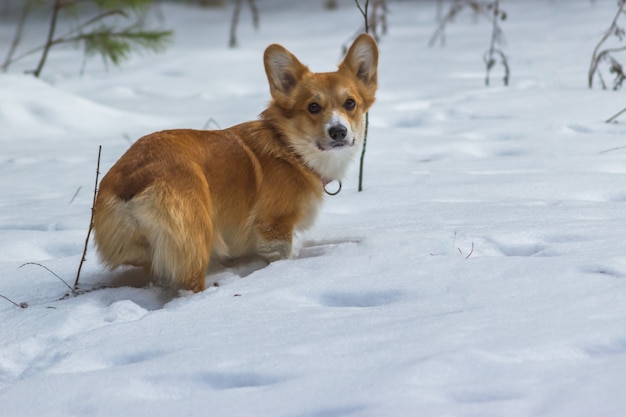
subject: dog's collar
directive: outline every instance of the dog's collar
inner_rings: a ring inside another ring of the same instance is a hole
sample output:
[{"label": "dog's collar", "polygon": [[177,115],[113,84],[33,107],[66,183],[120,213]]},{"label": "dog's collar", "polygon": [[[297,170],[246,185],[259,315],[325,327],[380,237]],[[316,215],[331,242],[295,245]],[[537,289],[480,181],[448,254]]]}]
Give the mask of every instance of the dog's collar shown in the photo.
[{"label": "dog's collar", "polygon": [[331,192],[327,190],[326,186],[335,180],[323,177],[312,168],[308,166],[301,156],[294,150],[284,138],[286,137],[277,126],[269,120],[265,119],[274,132],[274,136],[281,144],[284,148],[289,149],[292,155],[304,165],[308,169],[319,177],[322,184],[323,189],[325,193],[331,196],[337,195],[341,191],[342,187],[342,183],[340,180],[336,180],[338,182],[338,187],[336,191]]}]

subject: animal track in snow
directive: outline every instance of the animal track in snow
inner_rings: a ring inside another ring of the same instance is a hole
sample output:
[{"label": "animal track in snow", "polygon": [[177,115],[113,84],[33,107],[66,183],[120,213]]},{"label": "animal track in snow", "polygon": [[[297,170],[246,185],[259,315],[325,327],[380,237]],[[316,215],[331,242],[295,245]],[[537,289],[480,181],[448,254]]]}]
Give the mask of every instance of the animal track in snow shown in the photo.
[{"label": "animal track in snow", "polygon": [[310,412],[307,412],[302,414],[298,414],[298,417],[343,417],[359,415],[362,411],[366,409],[366,406],[362,405],[349,405],[347,406],[336,407],[330,408],[324,408]]},{"label": "animal track in snow", "polygon": [[608,276],[617,278],[621,278],[626,277],[626,265],[616,264],[612,265],[606,264],[596,264],[592,264],[581,267],[582,272],[592,274],[596,274]]},{"label": "animal track in snow", "polygon": [[523,241],[519,239],[498,240],[491,238],[483,238],[482,241],[476,244],[477,252],[481,252],[488,255],[500,255],[510,257],[554,256],[557,256],[554,250],[549,249],[547,245],[538,241]]},{"label": "animal track in snow", "polygon": [[220,373],[206,373],[200,374],[196,377],[206,385],[217,390],[222,390],[242,388],[252,388],[273,385],[279,382],[282,379],[270,375],[250,372],[238,373],[229,373],[224,372]]},{"label": "animal track in snow", "polygon": [[238,389],[254,389],[274,385],[284,379],[268,374],[248,372],[204,372],[193,374],[162,374],[150,376],[132,381],[133,392],[137,397],[147,399],[179,399],[189,397],[204,392],[208,389],[218,391]]},{"label": "animal track in snow", "polygon": [[538,255],[542,253],[546,248],[544,245],[537,243],[519,243],[517,244],[497,244],[496,247],[501,251],[503,255],[508,256],[517,256],[526,257]]},{"label": "animal track in snow", "polygon": [[626,336],[621,338],[617,338],[603,343],[596,343],[588,344],[584,349],[585,353],[592,357],[599,357],[619,355],[626,354]]},{"label": "animal track in snow", "polygon": [[522,397],[520,394],[512,391],[500,390],[485,391],[465,390],[452,394],[452,396],[457,403],[467,404],[494,402],[517,400]]},{"label": "animal track in snow", "polygon": [[319,303],[325,306],[332,307],[350,307],[365,308],[383,306],[393,303],[401,298],[401,292],[396,290],[374,290],[370,291],[329,291],[322,294],[319,298]]},{"label": "animal track in snow", "polygon": [[23,341],[22,342],[0,347],[0,389],[4,383],[9,384],[16,380],[36,374],[52,367],[68,356],[68,352],[59,346],[59,340],[52,337],[36,336]]},{"label": "animal track in snow", "polygon": [[569,132],[583,134],[589,134],[594,132],[592,128],[579,124],[568,124],[563,127],[564,132]]},{"label": "animal track in snow", "polygon": [[110,366],[123,366],[136,364],[149,361],[153,359],[156,359],[166,355],[166,352],[155,350],[153,351],[138,351],[115,357],[111,362],[110,360]]},{"label": "animal track in snow", "polygon": [[626,202],[626,191],[621,191],[623,192],[613,193],[607,196],[607,201],[612,202]]},{"label": "animal track in snow", "polygon": [[[87,361],[76,362],[68,348],[68,340],[79,334],[117,323],[138,320],[149,312],[130,300],[121,300],[108,305],[103,305],[99,302],[92,299],[83,299],[79,304],[58,309],[50,310],[50,314],[58,314],[59,325],[43,334],[36,334],[19,342],[0,345],[0,387],[5,383],[10,383],[45,371],[49,369],[74,371],[78,370],[103,369],[109,365],[103,363],[101,358],[90,356]],[[119,360],[121,364],[125,359],[128,363],[133,358],[127,358]]]},{"label": "animal track in snow", "polygon": [[54,223],[21,223],[23,224],[0,225],[0,230],[13,231],[19,230],[20,231],[44,231],[42,232],[55,231],[60,230],[58,224]]}]

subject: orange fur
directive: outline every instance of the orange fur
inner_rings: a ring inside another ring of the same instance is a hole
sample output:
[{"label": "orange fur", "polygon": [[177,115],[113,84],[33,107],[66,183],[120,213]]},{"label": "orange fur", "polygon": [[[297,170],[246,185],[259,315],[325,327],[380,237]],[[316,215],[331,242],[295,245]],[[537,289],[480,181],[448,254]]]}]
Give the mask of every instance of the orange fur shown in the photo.
[{"label": "orange fur", "polygon": [[161,285],[179,287],[197,292],[205,289],[205,272],[212,256],[224,261],[257,254],[268,261],[290,257],[293,231],[305,229],[313,223],[322,200],[324,182],[342,178],[348,165],[360,148],[363,138],[363,116],[374,101],[377,84],[377,48],[372,38],[364,33],[356,39],[337,71],[329,73],[312,73],[281,45],[270,45],[265,51],[264,62],[273,100],[257,121],[243,123],[224,130],[206,131],[183,129],[158,132],[142,137],[119,159],[102,180],[94,211],[94,236],[101,260],[111,268],[126,265],[141,266]]}]

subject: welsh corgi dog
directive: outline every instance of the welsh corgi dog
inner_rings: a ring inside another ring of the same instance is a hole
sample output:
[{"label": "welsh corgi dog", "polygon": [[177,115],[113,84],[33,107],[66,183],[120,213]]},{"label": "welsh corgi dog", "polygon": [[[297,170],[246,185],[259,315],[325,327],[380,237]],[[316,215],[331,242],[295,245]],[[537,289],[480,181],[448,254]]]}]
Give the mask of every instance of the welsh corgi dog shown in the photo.
[{"label": "welsh corgi dog", "polygon": [[325,185],[344,176],[349,165],[362,147],[364,132],[364,115],[374,102],[377,85],[378,48],[372,37],[363,33],[355,39],[335,72],[313,73],[282,45],[272,44],[264,52],[264,64],[272,99],[258,120],[247,122],[222,130],[202,130],[180,129],[152,133],[137,140],[111,168],[101,181],[94,209],[93,232],[101,261],[112,269],[125,265],[142,267],[157,285],[199,292],[205,290],[205,275],[211,258],[226,263],[244,257],[258,256],[269,262],[290,257],[294,232],[303,230],[312,225],[322,202]]}]

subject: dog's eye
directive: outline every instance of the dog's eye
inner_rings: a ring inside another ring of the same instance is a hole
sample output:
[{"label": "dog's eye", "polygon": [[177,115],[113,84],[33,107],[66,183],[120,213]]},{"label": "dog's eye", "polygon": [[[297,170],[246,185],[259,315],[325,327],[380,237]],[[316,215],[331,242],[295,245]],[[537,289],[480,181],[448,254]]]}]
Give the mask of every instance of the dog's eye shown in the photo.
[{"label": "dog's eye", "polygon": [[350,98],[346,100],[344,104],[344,108],[347,110],[352,110],[355,108],[356,104],[355,100]]},{"label": "dog's eye", "polygon": [[316,104],[315,102],[308,105],[308,111],[313,114],[319,113],[321,111],[321,107],[317,102]]}]

